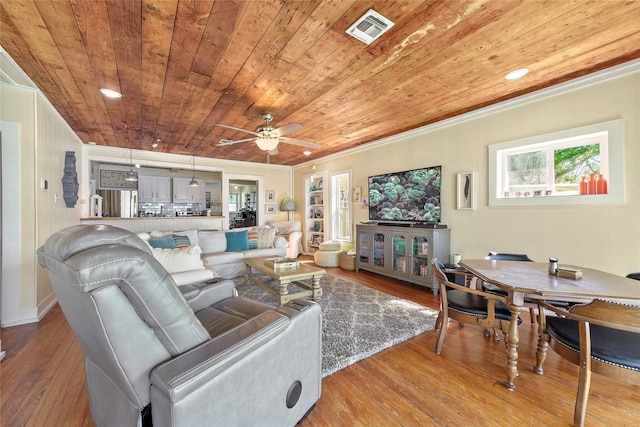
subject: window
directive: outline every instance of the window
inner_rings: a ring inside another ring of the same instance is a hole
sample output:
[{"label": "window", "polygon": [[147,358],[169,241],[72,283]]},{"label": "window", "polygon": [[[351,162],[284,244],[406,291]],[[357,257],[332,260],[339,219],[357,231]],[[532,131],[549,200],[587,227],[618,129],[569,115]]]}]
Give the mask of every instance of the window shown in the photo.
[{"label": "window", "polygon": [[229,196],[229,212],[238,212],[239,210],[239,203],[238,205],[239,199],[239,193],[230,193]]},{"label": "window", "polygon": [[339,172],[331,176],[331,198],[332,202],[331,207],[332,210],[331,215],[331,239],[341,241],[352,242],[352,207],[350,189],[350,172]]},{"label": "window", "polygon": [[624,127],[622,119],[612,121],[493,145],[489,146],[489,179],[490,185],[489,206],[624,203],[623,180],[623,161]]}]

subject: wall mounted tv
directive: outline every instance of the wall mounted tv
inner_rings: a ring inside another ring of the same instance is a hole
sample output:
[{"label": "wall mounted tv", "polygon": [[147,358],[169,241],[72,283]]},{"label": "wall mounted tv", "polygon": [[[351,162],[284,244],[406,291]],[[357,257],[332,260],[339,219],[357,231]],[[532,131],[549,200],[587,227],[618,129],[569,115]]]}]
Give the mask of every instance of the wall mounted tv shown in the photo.
[{"label": "wall mounted tv", "polygon": [[403,221],[410,222],[441,222],[441,166],[433,166],[424,168],[372,176],[368,178],[368,190],[369,220],[381,222]]}]

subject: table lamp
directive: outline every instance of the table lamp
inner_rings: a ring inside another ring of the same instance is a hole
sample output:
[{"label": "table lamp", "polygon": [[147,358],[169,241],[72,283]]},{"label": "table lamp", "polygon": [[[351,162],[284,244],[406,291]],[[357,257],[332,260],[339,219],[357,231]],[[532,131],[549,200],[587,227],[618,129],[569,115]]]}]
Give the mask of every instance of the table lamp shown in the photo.
[{"label": "table lamp", "polygon": [[280,206],[280,210],[283,211],[287,211],[288,213],[288,219],[291,220],[291,213],[296,210],[296,206],[294,200],[290,198],[287,198],[283,199]]}]

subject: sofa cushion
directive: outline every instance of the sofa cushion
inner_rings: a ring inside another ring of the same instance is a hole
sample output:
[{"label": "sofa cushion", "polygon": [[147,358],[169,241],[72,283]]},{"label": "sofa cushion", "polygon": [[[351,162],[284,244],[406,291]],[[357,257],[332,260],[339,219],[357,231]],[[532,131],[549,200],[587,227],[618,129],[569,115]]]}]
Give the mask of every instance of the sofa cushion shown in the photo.
[{"label": "sofa cushion", "polygon": [[241,263],[245,256],[245,252],[222,252],[218,253],[206,253],[201,256],[203,257],[208,264],[218,270],[218,266],[220,265],[232,263]]},{"label": "sofa cushion", "polygon": [[259,228],[257,235],[257,248],[263,249],[265,248],[269,248],[273,247],[275,236],[276,230],[273,228]]},{"label": "sofa cushion", "polygon": [[210,253],[225,252],[227,244],[225,232],[219,231],[201,231],[198,233],[199,245],[204,253]]},{"label": "sofa cushion", "polygon": [[249,249],[248,239],[248,235],[247,230],[236,232],[226,232],[226,242],[227,240],[226,251],[229,252],[240,252],[245,251]]},{"label": "sofa cushion", "polygon": [[168,236],[152,238],[148,241],[152,248],[171,249],[175,249],[177,246],[174,239],[172,235],[166,235]]},{"label": "sofa cushion", "polygon": [[172,249],[154,248],[152,250],[153,255],[169,274],[177,273],[194,270],[204,269],[204,265],[200,256],[201,252],[201,248],[198,246],[188,246],[190,247]]}]

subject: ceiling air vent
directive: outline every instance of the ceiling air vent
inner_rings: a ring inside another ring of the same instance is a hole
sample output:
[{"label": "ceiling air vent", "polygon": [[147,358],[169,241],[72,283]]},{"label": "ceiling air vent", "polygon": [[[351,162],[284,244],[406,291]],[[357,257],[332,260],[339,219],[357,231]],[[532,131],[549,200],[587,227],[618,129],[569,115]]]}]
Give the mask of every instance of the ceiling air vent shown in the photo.
[{"label": "ceiling air vent", "polygon": [[371,43],[391,28],[395,24],[372,9],[370,9],[352,25],[346,30],[346,33],[367,44]]}]

